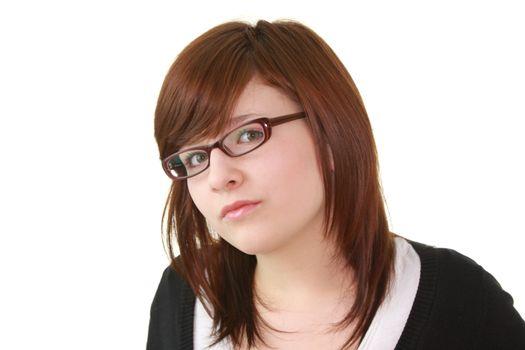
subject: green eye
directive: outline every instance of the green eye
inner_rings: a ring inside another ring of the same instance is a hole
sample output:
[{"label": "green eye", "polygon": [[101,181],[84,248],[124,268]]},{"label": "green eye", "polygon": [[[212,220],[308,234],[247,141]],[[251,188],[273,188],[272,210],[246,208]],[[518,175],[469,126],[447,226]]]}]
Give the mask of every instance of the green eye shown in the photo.
[{"label": "green eye", "polygon": [[256,130],[252,129],[250,130],[243,130],[238,134],[240,134],[238,140],[239,143],[246,143],[257,142],[263,138],[264,138],[264,132],[260,130]]},{"label": "green eye", "polygon": [[184,156],[184,163],[186,167],[190,168],[194,167],[198,167],[207,162],[208,158],[208,157],[207,153],[201,152],[194,152],[188,154]]}]

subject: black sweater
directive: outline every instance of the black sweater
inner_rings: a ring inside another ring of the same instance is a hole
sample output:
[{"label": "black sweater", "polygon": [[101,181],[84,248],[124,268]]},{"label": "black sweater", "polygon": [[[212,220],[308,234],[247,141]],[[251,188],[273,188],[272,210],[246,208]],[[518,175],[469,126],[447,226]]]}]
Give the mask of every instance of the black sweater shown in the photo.
[{"label": "black sweater", "polygon": [[[525,323],[513,306],[513,298],[504,291],[496,280],[480,266],[470,259],[452,250],[435,248],[414,242],[410,242],[420,257],[421,263],[421,273],[417,293],[409,317],[395,349],[454,350],[480,349],[493,350],[499,349],[525,350]],[[164,272],[152,304],[147,345],[147,350],[193,350],[193,324],[195,297],[187,283],[168,267]]]}]

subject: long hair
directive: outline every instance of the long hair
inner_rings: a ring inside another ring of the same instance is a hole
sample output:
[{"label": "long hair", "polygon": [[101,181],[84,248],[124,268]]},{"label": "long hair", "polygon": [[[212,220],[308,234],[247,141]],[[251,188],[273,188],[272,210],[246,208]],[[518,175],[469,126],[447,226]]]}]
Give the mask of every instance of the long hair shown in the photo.
[{"label": "long hair", "polygon": [[[169,70],[162,86],[155,113],[155,134],[161,159],[176,152],[180,147],[204,137],[215,137],[223,132],[242,90],[254,75],[258,74],[269,84],[280,89],[302,106],[315,143],[323,180],[325,196],[325,238],[334,240],[339,254],[354,272],[355,302],[339,325],[355,324],[354,331],[343,348],[361,340],[387,292],[393,269],[393,237],[389,231],[380,184],[376,148],[370,123],[361,97],[350,75],[333,51],[315,32],[300,23],[289,21],[266,22],[261,20],[254,25],[241,22],[229,22],[213,28],[196,39],[181,52]],[[213,317],[216,343],[228,337],[234,345],[264,343],[261,330],[265,324],[256,310],[254,299],[253,279],[256,263],[255,256],[247,255],[209,232],[206,220],[193,203],[185,181],[173,181],[163,214],[163,229],[166,247],[174,269],[185,279]],[[177,243],[181,256],[176,260],[174,248]]]}]

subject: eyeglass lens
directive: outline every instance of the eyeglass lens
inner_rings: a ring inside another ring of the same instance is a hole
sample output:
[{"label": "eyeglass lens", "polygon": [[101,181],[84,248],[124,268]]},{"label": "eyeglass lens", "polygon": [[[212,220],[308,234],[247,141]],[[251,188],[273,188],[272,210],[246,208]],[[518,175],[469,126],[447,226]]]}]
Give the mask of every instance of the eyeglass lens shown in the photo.
[{"label": "eyeglass lens", "polygon": [[[223,137],[222,142],[222,148],[229,156],[237,156],[245,154],[253,150],[262,144],[265,140],[265,129],[262,124],[256,122],[247,124],[233,130]],[[168,168],[174,177],[183,177],[195,175],[207,168],[209,161],[209,153],[211,149],[192,149],[180,152],[174,155],[168,162]]]}]

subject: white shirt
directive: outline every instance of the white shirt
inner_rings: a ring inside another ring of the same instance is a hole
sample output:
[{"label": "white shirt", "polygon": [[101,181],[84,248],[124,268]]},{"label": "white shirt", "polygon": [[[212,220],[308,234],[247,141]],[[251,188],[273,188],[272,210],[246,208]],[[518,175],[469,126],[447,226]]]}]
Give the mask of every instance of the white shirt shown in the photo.
[{"label": "white shirt", "polygon": [[[391,287],[385,299],[378,309],[360,345],[357,350],[389,350],[394,349],[401,335],[409,315],[418,289],[421,267],[420,259],[411,245],[403,238],[395,237],[395,272]],[[231,350],[232,348],[228,341],[224,340],[212,347],[208,347],[212,328],[212,319],[206,312],[198,297],[195,304],[194,325],[194,350]]]},{"label": "white shirt", "polygon": [[404,238],[396,237],[395,242],[396,249],[395,266],[395,274],[391,288],[385,299],[378,309],[358,349],[359,350],[390,350],[394,349],[401,335],[409,315],[418,289],[421,267],[420,259],[418,255],[410,244]]}]

